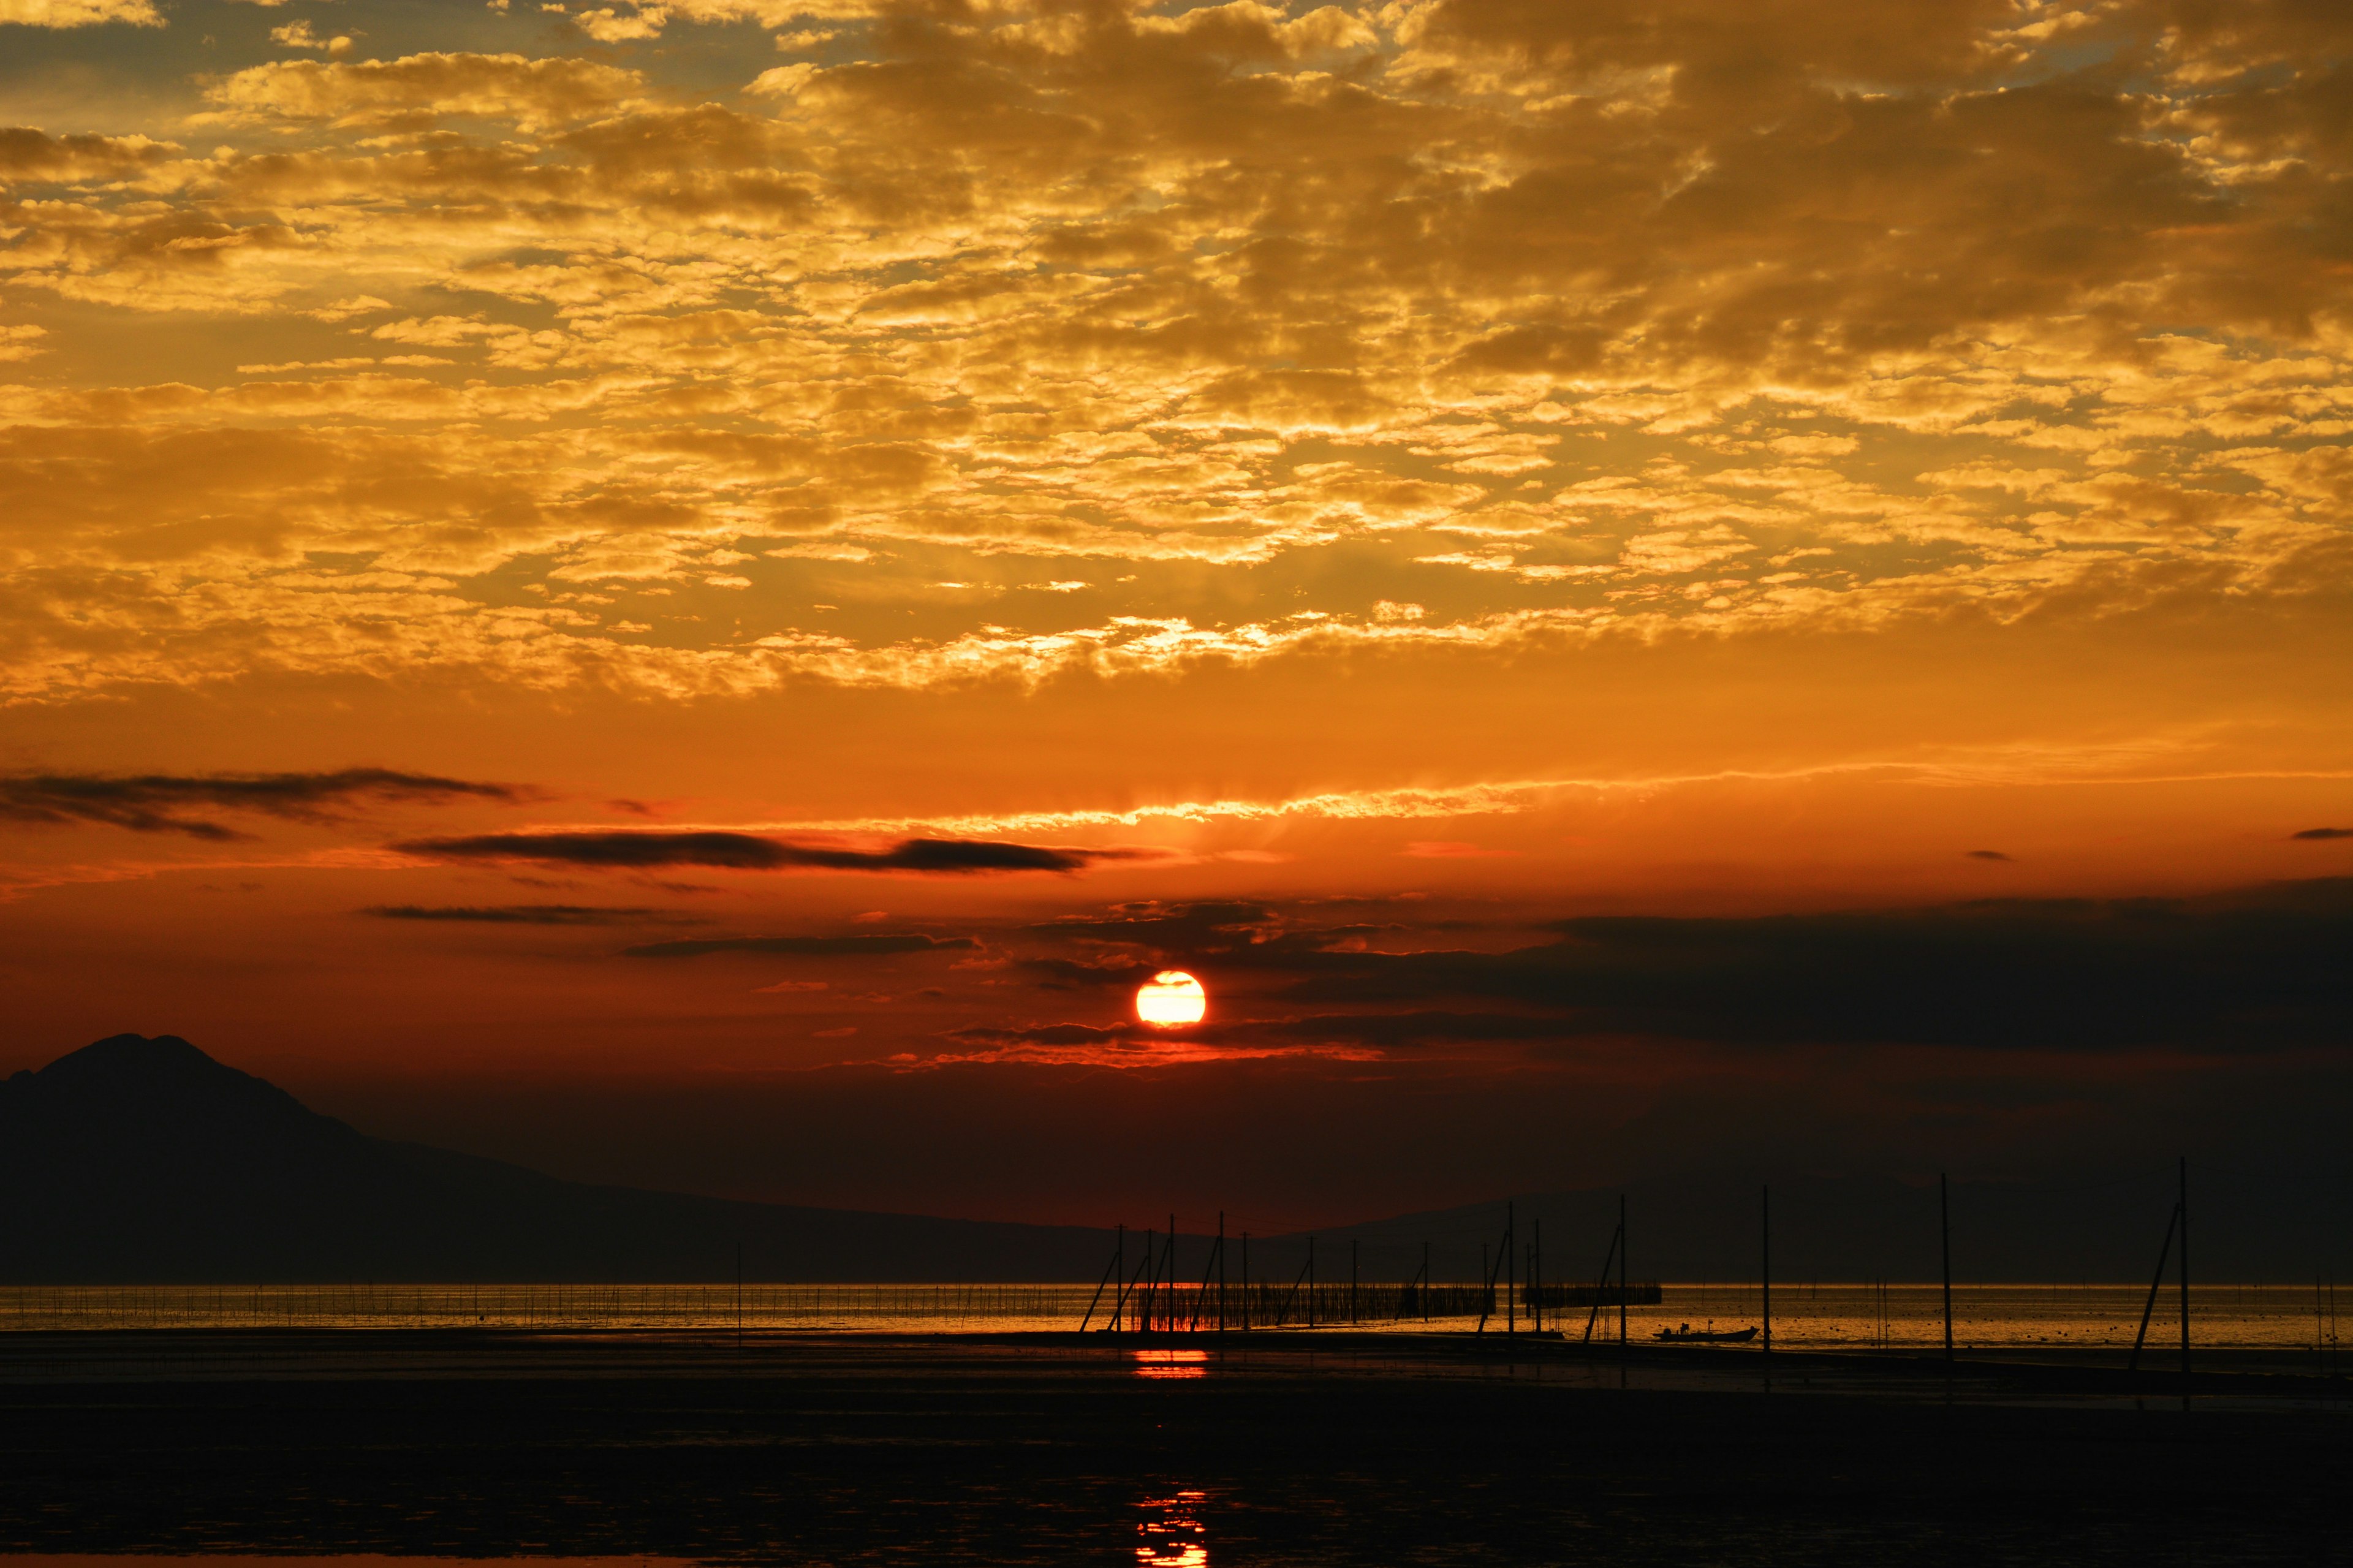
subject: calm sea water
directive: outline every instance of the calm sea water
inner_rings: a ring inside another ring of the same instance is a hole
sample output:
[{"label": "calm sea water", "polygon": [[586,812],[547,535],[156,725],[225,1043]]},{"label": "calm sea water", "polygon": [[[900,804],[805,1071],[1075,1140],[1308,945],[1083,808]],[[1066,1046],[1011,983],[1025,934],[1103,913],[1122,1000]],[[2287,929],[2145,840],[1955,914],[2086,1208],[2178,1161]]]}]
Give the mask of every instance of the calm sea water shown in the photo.
[{"label": "calm sea water", "polygon": [[[0,1287],[0,1331],[241,1328],[375,1329],[487,1327],[565,1331],[754,1329],[913,1333],[995,1332],[1077,1329],[1092,1304],[1092,1288],[1060,1284],[717,1285],[353,1285],[153,1287]],[[1957,1286],[1953,1293],[1956,1345],[1978,1349],[2130,1346],[2140,1327],[2147,1287],[2092,1284]],[[1936,1285],[1805,1284],[1773,1289],[1773,1340],[1783,1348],[1924,1349],[1943,1343],[1943,1295]],[[2190,1302],[2196,1343],[2334,1354],[2337,1342],[2337,1290],[2327,1284],[2195,1286]],[[1664,1328],[1733,1330],[1762,1323],[1760,1293],[1754,1284],[1668,1283],[1658,1304],[1630,1307],[1625,1329],[1639,1341]],[[1396,1287],[1364,1287],[1353,1324],[1341,1306],[1327,1304],[1321,1325],[1379,1331],[1469,1330],[1476,1318],[1398,1315],[1403,1293]],[[1545,1329],[1614,1340],[1620,1327],[1615,1308],[1547,1311]],[[2153,1347],[2179,1342],[2179,1297],[2170,1284],[2159,1293],[2147,1332]],[[1214,1293],[1204,1305],[1205,1324],[1215,1322]],[[1179,1321],[1189,1320],[1194,1300],[1187,1292]]]}]

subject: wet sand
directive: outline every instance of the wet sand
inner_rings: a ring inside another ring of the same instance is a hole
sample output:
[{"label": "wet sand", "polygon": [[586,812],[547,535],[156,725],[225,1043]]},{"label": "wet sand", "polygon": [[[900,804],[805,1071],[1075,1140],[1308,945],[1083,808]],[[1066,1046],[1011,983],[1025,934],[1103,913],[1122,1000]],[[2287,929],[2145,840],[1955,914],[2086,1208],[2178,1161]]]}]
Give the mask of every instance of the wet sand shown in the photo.
[{"label": "wet sand", "polygon": [[2353,1414],[2322,1381],[2216,1366],[2186,1417],[2164,1372],[2135,1387],[2104,1366],[1964,1364],[1947,1390],[1941,1364],[1895,1358],[1778,1356],[1771,1394],[1755,1352],[1638,1345],[1626,1356],[1565,1344],[1320,1333],[1138,1345],[1065,1334],[956,1337],[461,1333],[0,1334],[0,1548],[15,1552],[381,1553],[457,1556],[633,1554],[789,1563],[1436,1563],[1467,1562],[2113,1563],[2339,1561]]}]

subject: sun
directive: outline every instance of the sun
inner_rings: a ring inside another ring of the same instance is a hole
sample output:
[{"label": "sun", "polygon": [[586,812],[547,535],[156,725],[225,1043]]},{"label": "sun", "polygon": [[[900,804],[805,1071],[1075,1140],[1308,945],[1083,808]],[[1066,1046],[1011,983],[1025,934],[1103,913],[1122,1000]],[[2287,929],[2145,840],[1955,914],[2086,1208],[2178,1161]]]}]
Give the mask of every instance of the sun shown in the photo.
[{"label": "sun", "polygon": [[1173,970],[1159,972],[1135,993],[1135,1010],[1139,1020],[1149,1026],[1165,1028],[1180,1026],[1199,1023],[1205,1015],[1207,994],[1199,981],[1186,972]]}]

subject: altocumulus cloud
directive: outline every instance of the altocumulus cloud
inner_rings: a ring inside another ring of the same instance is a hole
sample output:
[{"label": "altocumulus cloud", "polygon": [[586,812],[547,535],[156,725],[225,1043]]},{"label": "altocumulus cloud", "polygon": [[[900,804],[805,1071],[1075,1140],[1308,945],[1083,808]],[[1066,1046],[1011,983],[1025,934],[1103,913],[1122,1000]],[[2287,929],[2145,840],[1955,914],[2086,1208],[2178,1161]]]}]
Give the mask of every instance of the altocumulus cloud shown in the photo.
[{"label": "altocumulus cloud", "polygon": [[404,921],[556,926],[599,926],[641,924],[692,925],[705,923],[701,917],[653,907],[622,907],[557,904],[523,904],[497,906],[372,906],[359,911],[369,916]]},{"label": "altocumulus cloud", "polygon": [[[1388,928],[1380,952],[1353,942],[1361,927],[1298,928],[1261,941],[1232,941],[1222,907],[1210,921],[1139,921],[1137,949],[1113,962],[1099,950],[1101,921],[1027,927],[1021,936],[1044,946],[1020,962],[1041,991],[1113,994],[1163,965],[1197,971],[1218,991],[1224,977],[1252,976],[1248,1013],[1230,1008],[1201,1037],[1219,1045],[1312,1042],[1416,1049],[1448,1044],[1515,1043],[1532,1049],[1584,1039],[1640,1037],[1773,1046],[1839,1044],[2072,1051],[2170,1047],[2216,1051],[2340,1049],[2353,1029],[2353,879],[2329,879],[2188,900],[2000,900],[1914,910],[1869,910],[1756,918],[1582,917],[1555,922],[1551,940],[1499,952],[1436,947],[1439,929]],[[1083,1043],[1069,1020],[1011,1032],[965,1031],[960,1040],[1049,1046]],[[1055,952],[1065,941],[1087,949],[1077,958]]]},{"label": "altocumulus cloud", "polygon": [[[1594,917],[1559,921],[1556,942],[1503,953],[1284,952],[1265,954],[1264,967],[1293,973],[1279,994],[1291,999],[1417,1012],[1440,1002],[1477,1001],[1549,1017],[1554,1037],[1648,1036],[1734,1042],[1904,1044],[2071,1050],[2167,1046],[2230,1050],[2341,1046],[2353,1024],[2353,971],[2342,960],[2353,935],[2353,879],[2328,879],[2198,900],[1998,900],[1932,910],[1732,919]],[[1249,964],[1259,955],[1244,949],[1226,961]]]},{"label": "altocumulus cloud", "polygon": [[501,834],[415,840],[394,846],[406,853],[448,860],[521,860],[592,868],[638,868],[686,866],[758,870],[802,868],[951,875],[1030,872],[1074,873],[1101,861],[1138,858],[1134,851],[1060,848],[981,840],[911,838],[878,850],[802,843],[732,831],[504,833]]},{"label": "altocumulus cloud", "polygon": [[893,934],[879,933],[830,936],[745,937],[680,940],[640,945],[625,950],[628,956],[664,958],[695,957],[715,952],[731,952],[776,955],[821,956],[887,955],[911,952],[973,950],[981,945],[971,937],[937,938],[919,933]]},{"label": "altocumulus cloud", "polygon": [[42,824],[98,823],[142,832],[169,832],[208,840],[231,840],[252,837],[189,811],[207,807],[309,821],[327,819],[364,802],[412,801],[438,804],[468,799],[512,804],[536,796],[521,787],[371,768],[356,768],[328,772],[193,775],[26,773],[0,777],[0,819]]}]

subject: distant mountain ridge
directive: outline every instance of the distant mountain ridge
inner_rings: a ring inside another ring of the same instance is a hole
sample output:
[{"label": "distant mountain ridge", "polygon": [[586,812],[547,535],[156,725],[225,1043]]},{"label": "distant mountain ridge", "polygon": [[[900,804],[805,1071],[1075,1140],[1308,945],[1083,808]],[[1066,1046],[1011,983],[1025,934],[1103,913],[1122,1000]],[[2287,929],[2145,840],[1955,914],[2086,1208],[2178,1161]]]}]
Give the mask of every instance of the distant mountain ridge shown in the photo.
[{"label": "distant mountain ridge", "polygon": [[[749,1281],[1097,1281],[1113,1247],[1113,1231],[765,1204],[569,1182],[493,1159],[369,1137],[177,1037],[119,1035],[0,1081],[0,1284],[401,1282],[685,1282],[732,1279],[739,1251]],[[1960,1281],[2145,1279],[2173,1197],[2172,1160],[2072,1182],[1952,1184],[1955,1278]],[[2353,1171],[2240,1168],[2191,1160],[2203,1279],[2288,1280],[2353,1277]],[[1773,1183],[1775,1275],[1794,1289],[1810,1281],[1936,1279],[1940,1261],[1936,1184],[1882,1175],[1782,1173]],[[1253,1279],[1296,1279],[1314,1246],[1318,1279],[1405,1280],[1429,1258],[1436,1279],[1468,1280],[1498,1258],[1507,1205],[1497,1200],[1249,1241]],[[1750,1171],[1693,1171],[1637,1183],[1630,1199],[1630,1265],[1637,1279],[1753,1280],[1759,1253],[1759,1186]],[[1518,1194],[1515,1268],[1540,1239],[1545,1278],[1581,1281],[1598,1273],[1618,1216],[1615,1187]],[[1187,1233],[1176,1247],[1179,1277],[1198,1279],[1208,1258],[1208,1237]],[[1143,1259],[1142,1238],[1131,1229],[1125,1249],[1131,1268]],[[1228,1252],[1229,1278],[1240,1278],[1240,1237]]]},{"label": "distant mountain ridge", "polygon": [[1113,1241],[1111,1232],[761,1204],[567,1182],[496,1160],[371,1138],[173,1036],[117,1035],[0,1082],[0,1283],[406,1281],[687,1281],[731,1278],[740,1247],[746,1278],[771,1280],[995,1280],[1099,1278]]}]

